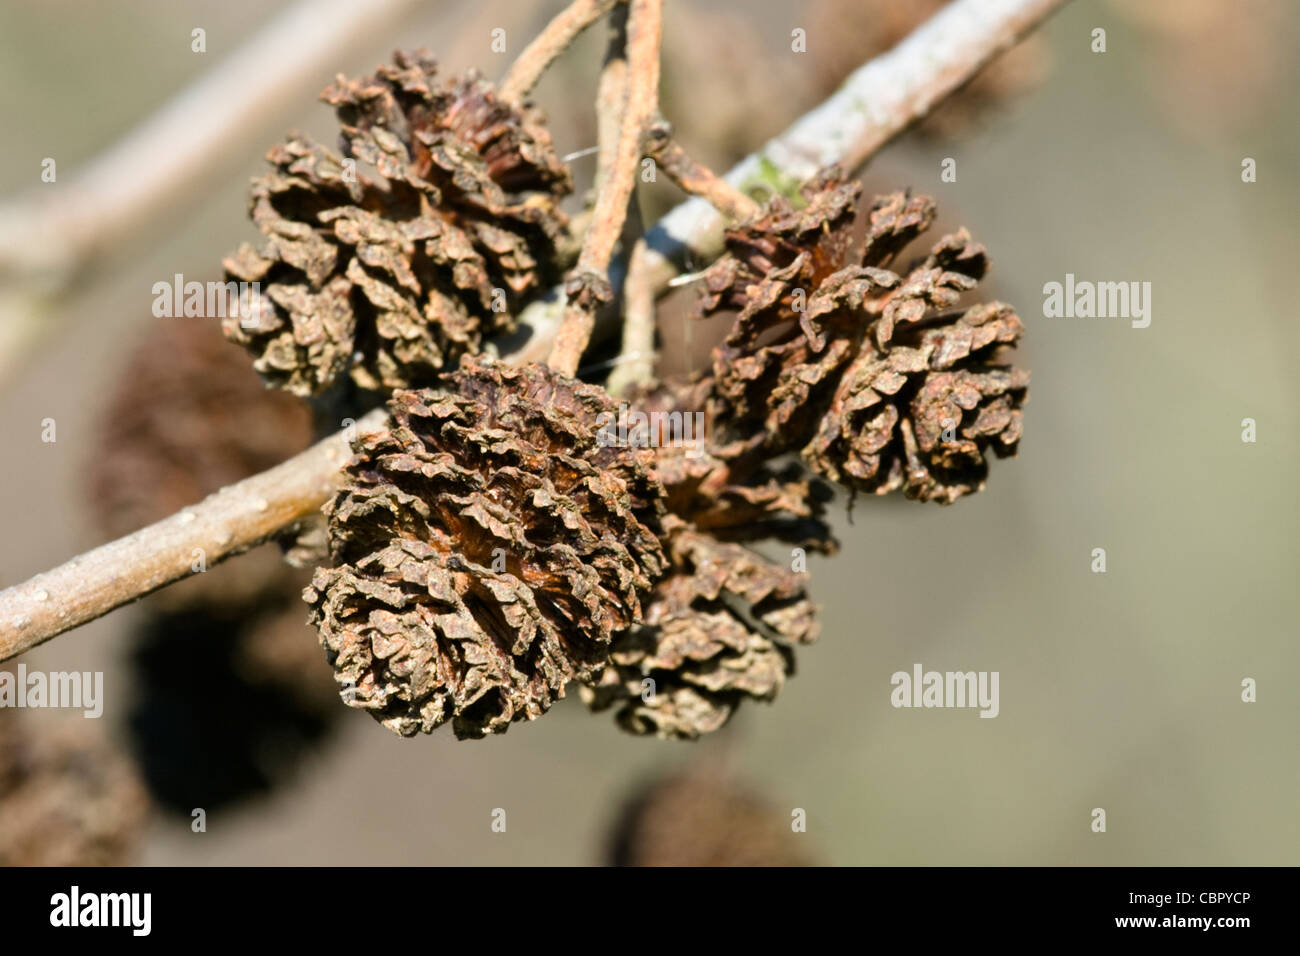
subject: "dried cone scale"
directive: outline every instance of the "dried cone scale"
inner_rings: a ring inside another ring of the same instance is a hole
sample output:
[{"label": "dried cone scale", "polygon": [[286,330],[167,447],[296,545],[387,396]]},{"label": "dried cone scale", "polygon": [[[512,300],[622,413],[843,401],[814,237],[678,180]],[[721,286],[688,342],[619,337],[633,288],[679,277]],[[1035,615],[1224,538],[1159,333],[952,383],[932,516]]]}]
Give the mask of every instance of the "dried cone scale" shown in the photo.
[{"label": "dried cone scale", "polygon": [[642,600],[665,567],[659,537],[663,492],[649,470],[649,451],[599,443],[597,422],[615,407],[606,393],[538,366],[510,367],[470,359],[438,388],[397,392],[391,401],[392,427],[357,439],[343,488],[327,507],[335,566],[319,570],[305,595],[346,699],[401,735],[428,732],[449,719],[459,737],[480,737],[543,714],[573,678],[592,677],[605,664],[612,639],[642,617]]},{"label": "dried cone scale", "polygon": [[670,533],[672,566],[647,602],[644,623],[617,639],[610,655],[611,664],[599,678],[582,687],[583,698],[594,711],[615,707],[618,724],[628,732],[689,740],[723,727],[743,700],[773,700],[793,667],[793,648],[818,637],[816,609],[805,593],[802,577],[739,545],[722,542],[681,524]]},{"label": "dried cone scale", "polygon": [[764,559],[738,542],[769,538],[830,552],[835,545],[821,519],[821,488],[794,469],[772,470],[773,459],[798,451],[811,471],[853,489],[879,494],[902,489],[909,497],[946,503],[984,486],[988,456],[1015,453],[1028,375],[1006,364],[1004,347],[1015,345],[1023,328],[1011,309],[998,303],[962,307],[961,300],[988,271],[984,251],[961,229],[897,272],[890,268],[905,248],[934,222],[934,202],[900,193],[876,199],[867,215],[865,239],[854,241],[859,187],[831,170],[806,186],[799,206],[776,197],[751,220],[727,232],[727,253],[705,272],[700,315],[735,313],[732,331],[713,354],[711,371],[694,379],[635,387],[628,396],[651,419],[704,411],[712,432],[690,449],[659,447],[654,464],[667,496],[671,570],[656,586],[642,624],[616,640],[609,669],[583,687],[583,697],[596,711],[613,707],[624,730],[689,739],[721,728],[744,699],[773,699],[793,665],[793,648],[817,636],[816,616],[800,575]]},{"label": "dried cone scale", "polygon": [[691,382],[655,382],[631,387],[623,394],[630,405],[671,436],[674,421],[687,422],[703,408],[703,423],[691,428],[695,435],[690,441],[660,440],[653,443],[655,473],[665,489],[667,511],[698,530],[726,542],[778,541],[826,554],[833,554],[838,548],[824,520],[825,507],[834,495],[829,485],[810,475],[794,461],[773,465],[757,460],[742,461],[722,459],[706,424],[723,417],[715,397],[710,394],[711,379]]},{"label": "dried cone scale", "polygon": [[428,52],[396,53],[394,63],[357,82],[341,77],[322,94],[340,120],[342,156],[296,133],[267,155],[273,170],[253,183],[250,212],[265,240],[261,249],[245,244],[224,262],[229,279],[261,284],[252,316],[232,316],[225,324],[226,335],[255,354],[255,366],[267,381],[301,395],[320,394],[347,373],[364,389],[428,386],[440,370],[479,348],[483,338],[511,330],[517,305],[555,279],[555,247],[568,225],[557,201],[571,190],[571,181],[536,110],[498,100],[492,86],[475,73],[443,79]]},{"label": "dried cone scale", "polygon": [[[714,455],[708,436],[699,430],[690,442],[673,440],[671,425],[663,435],[630,431],[628,437],[653,446],[655,473],[664,486],[668,513],[664,535],[672,565],[646,603],[643,623],[616,639],[606,671],[582,687],[583,699],[596,711],[613,708],[620,727],[632,733],[690,740],[722,728],[745,699],[773,701],[794,667],[794,646],[814,639],[817,633],[816,609],[805,592],[803,575],[776,565],[740,543],[775,540],[830,554],[837,546],[821,516],[831,492],[792,464],[775,470],[762,463],[754,467],[736,467]],[[626,398],[652,422],[673,421],[658,416],[689,415],[709,400],[696,386],[659,383],[631,389]]]},{"label": "dried cone scale", "polygon": [[962,296],[974,289],[989,267],[984,250],[963,230],[939,239],[927,253],[894,272],[894,261],[934,220],[933,200],[898,193],[876,198],[868,212],[866,239],[855,244],[852,233],[859,187],[830,171],[805,187],[800,209],[778,196],[757,218],[727,233],[727,253],[705,273],[701,315],[735,311],[735,326],[713,355],[712,376],[703,385],[716,412],[714,445],[722,459],[742,461],[799,451],[812,470],[853,490],[881,494],[901,489],[909,498],[947,503],[984,487],[990,455],[1013,455],[1021,434],[1021,410],[1029,374],[1008,364],[1004,352],[1019,340],[1023,326],[1011,308],[1000,303],[961,306]]}]

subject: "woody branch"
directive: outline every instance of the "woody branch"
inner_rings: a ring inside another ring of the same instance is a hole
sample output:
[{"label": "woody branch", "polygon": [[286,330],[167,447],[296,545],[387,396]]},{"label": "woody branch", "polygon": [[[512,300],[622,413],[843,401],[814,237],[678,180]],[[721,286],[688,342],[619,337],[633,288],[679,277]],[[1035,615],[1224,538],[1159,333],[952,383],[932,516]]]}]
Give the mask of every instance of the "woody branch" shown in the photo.
[{"label": "woody branch", "polygon": [[[161,522],[96,549],[0,593],[0,660],[7,659],[192,573],[194,549],[205,549],[208,565],[245,549],[317,510],[332,491],[347,455],[347,435],[342,431],[275,468],[231,486]],[[956,0],[889,52],[856,71],[842,89],[731,170],[724,178],[740,190],[762,181],[762,170],[773,169],[796,182],[807,178],[820,167],[834,163],[854,169],[892,138],[915,122],[1063,4],[1066,0]],[[676,275],[686,249],[712,256],[720,250],[723,218],[705,199],[694,198],[673,209],[647,236],[648,254],[654,258],[648,276],[659,291]],[[548,301],[525,310],[522,318],[532,331],[528,339],[501,357],[514,362],[538,361],[556,342],[565,314]],[[363,431],[382,423],[383,413],[375,410],[356,424]]]}]

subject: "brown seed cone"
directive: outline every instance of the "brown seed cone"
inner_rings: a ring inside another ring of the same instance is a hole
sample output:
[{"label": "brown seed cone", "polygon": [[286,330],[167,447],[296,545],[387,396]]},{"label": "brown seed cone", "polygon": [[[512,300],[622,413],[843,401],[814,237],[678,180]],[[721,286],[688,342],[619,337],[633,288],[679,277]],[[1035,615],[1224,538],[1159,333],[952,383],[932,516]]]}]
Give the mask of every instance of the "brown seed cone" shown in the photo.
[{"label": "brown seed cone", "polygon": [[395,64],[357,82],[341,77],[321,95],[338,112],[343,157],[297,133],[267,154],[273,170],[252,185],[251,215],[267,241],[260,251],[246,244],[223,263],[232,279],[260,283],[260,305],[254,318],[234,316],[226,321],[226,334],[257,356],[253,366],[270,382],[302,395],[321,393],[347,371],[362,388],[422,387],[461,355],[477,351],[484,337],[511,330],[521,298],[555,279],[555,247],[568,225],[557,201],[571,190],[570,178],[536,110],[499,101],[491,85],[474,72],[459,78],[438,78],[436,63],[426,51],[395,54]]},{"label": "brown seed cone", "polygon": [[989,451],[1001,457],[1015,453],[1029,374],[1005,364],[1002,347],[1016,344],[1023,327],[1010,307],[997,303],[958,308],[961,297],[975,288],[989,266],[983,249],[963,230],[941,238],[928,254],[896,273],[887,268],[904,248],[931,225],[935,212],[933,200],[897,193],[877,198],[870,209],[865,240],[854,250],[851,231],[859,187],[830,170],[803,190],[808,204],[797,211],[783,198],[774,199],[754,220],[728,233],[728,252],[706,272],[701,315],[738,308],[733,330],[714,352],[711,386],[718,413],[718,455],[730,461],[800,450],[813,470],[854,490],[880,494],[901,489],[910,498],[947,503],[984,486]]},{"label": "brown seed cone", "polygon": [[93,721],[20,718],[16,713],[0,710],[0,866],[78,866],[121,865],[128,862],[140,839],[148,814],[148,798],[130,763],[97,734]]},{"label": "brown seed cone", "polygon": [[540,717],[571,680],[599,672],[613,636],[640,619],[642,598],[662,572],[665,559],[658,539],[663,491],[650,473],[648,451],[602,443],[597,439],[602,414],[613,414],[614,403],[605,392],[534,365],[518,369],[469,359],[439,389],[397,392],[390,404],[394,423],[389,430],[358,439],[344,489],[327,505],[335,567],[319,570],[304,596],[347,698],[399,735],[430,731],[450,717],[460,738],[505,731],[513,720]]},{"label": "brown seed cone", "polygon": [[[722,459],[707,424],[722,414],[714,396],[710,395],[711,378],[682,382],[666,381],[634,385],[624,395],[630,407],[647,415],[647,442],[653,448],[655,472],[665,490],[667,511],[720,541],[737,542],[776,540],[832,555],[838,546],[824,520],[825,506],[833,495],[825,483],[809,476],[796,462],[775,469],[757,460]],[[686,430],[679,423],[694,420],[701,413],[704,423],[691,425],[691,441],[685,441]]]},{"label": "brown seed cone", "polygon": [[684,771],[659,779],[636,794],[623,811],[614,831],[610,855],[613,866],[808,866],[814,863],[801,846],[806,836],[791,831],[789,811],[767,804],[711,765],[702,762]]},{"label": "brown seed cone", "polygon": [[[312,413],[303,403],[289,394],[267,389],[248,367],[245,356],[222,337],[214,319],[190,317],[157,320],[128,360],[100,418],[95,453],[88,467],[88,496],[104,534],[114,538],[129,534],[198,502],[223,487],[270,468],[309,446],[313,438]],[[273,547],[264,547],[158,592],[148,600],[157,610],[204,606],[234,610],[282,588],[292,575]]]},{"label": "brown seed cone", "polygon": [[670,521],[671,570],[657,585],[645,611],[644,622],[616,640],[605,672],[582,688],[582,697],[595,712],[617,706],[616,720],[627,732],[690,740],[721,728],[744,699],[774,700],[794,664],[792,646],[815,640],[819,629],[815,607],[805,594],[802,577],[739,545],[718,541],[679,522]]}]

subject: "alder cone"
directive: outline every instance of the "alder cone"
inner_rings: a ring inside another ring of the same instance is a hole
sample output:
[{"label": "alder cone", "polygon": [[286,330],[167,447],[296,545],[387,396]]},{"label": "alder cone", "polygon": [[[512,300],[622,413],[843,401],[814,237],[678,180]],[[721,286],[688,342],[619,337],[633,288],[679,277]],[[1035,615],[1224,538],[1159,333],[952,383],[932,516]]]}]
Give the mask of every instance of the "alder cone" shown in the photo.
[{"label": "alder cone", "polygon": [[[723,460],[715,446],[707,424],[722,415],[710,391],[711,379],[688,381],[658,381],[634,385],[624,393],[628,405],[648,417],[646,443],[653,449],[655,474],[664,487],[667,512],[720,541],[737,542],[775,540],[832,555],[838,546],[824,520],[825,507],[832,497],[831,488],[793,462],[774,467],[760,461]],[[704,426],[692,429],[691,441],[673,440],[671,421],[682,422],[702,413]],[[665,436],[663,422],[670,422]],[[656,424],[659,434],[650,435]]]},{"label": "alder cone", "polygon": [[804,852],[803,838],[791,830],[789,812],[767,803],[703,760],[682,772],[656,780],[638,792],[622,811],[611,840],[610,863],[621,866],[808,866],[814,863]]},{"label": "alder cone", "polygon": [[512,721],[540,717],[573,678],[591,677],[605,664],[612,638],[641,618],[641,602],[665,566],[659,536],[663,491],[650,473],[648,451],[605,444],[598,438],[602,414],[614,415],[614,403],[604,391],[534,365],[517,369],[470,359],[439,388],[396,392],[391,402],[392,424],[386,431],[358,437],[344,487],[327,506],[335,567],[319,570],[304,595],[347,700],[402,736],[430,731],[450,718],[458,737],[477,737],[506,730]]},{"label": "alder cone", "polygon": [[38,724],[11,713],[0,713],[0,866],[96,866],[125,864],[138,844],[147,818],[148,797],[130,762],[108,744],[92,726],[94,722],[77,719]]},{"label": "alder cone", "polygon": [[616,721],[627,732],[691,740],[722,727],[744,699],[774,700],[793,668],[793,646],[815,640],[819,630],[815,607],[807,596],[800,576],[735,543],[721,542],[678,522],[669,532],[673,564],[647,603],[643,624],[618,637],[610,653],[610,667],[582,688],[582,697],[595,712],[616,707]]},{"label": "alder cone", "polygon": [[909,498],[947,503],[985,486],[989,457],[1015,454],[1029,374],[1008,364],[1004,354],[1024,330],[1011,307],[998,303],[961,306],[963,296],[975,289],[989,267],[985,252],[964,229],[940,239],[929,252],[896,272],[890,268],[899,254],[934,222],[934,201],[901,193],[876,198],[867,215],[865,240],[855,244],[852,232],[859,186],[831,170],[807,185],[801,209],[778,196],[752,221],[727,233],[727,253],[705,273],[700,315],[736,311],[734,327],[713,355],[711,377],[705,380],[718,416],[714,445],[722,459],[740,461],[798,450],[812,470],[855,491],[882,494],[901,489]]},{"label": "alder cone", "polygon": [[464,354],[476,352],[485,337],[511,330],[521,300],[556,279],[555,247],[568,225],[557,201],[571,190],[571,181],[536,110],[499,100],[492,86],[473,71],[461,77],[439,78],[435,60],[423,50],[396,54],[394,65],[379,67],[374,75],[355,81],[341,77],[321,95],[336,110],[341,127],[342,156],[296,132],[266,156],[273,170],[253,183],[250,214],[266,239],[261,250],[245,244],[224,262],[229,279],[260,283],[260,305],[252,317],[231,316],[225,333],[257,356],[253,366],[270,382],[301,395],[322,393],[347,372],[364,389],[429,386],[438,372]]}]

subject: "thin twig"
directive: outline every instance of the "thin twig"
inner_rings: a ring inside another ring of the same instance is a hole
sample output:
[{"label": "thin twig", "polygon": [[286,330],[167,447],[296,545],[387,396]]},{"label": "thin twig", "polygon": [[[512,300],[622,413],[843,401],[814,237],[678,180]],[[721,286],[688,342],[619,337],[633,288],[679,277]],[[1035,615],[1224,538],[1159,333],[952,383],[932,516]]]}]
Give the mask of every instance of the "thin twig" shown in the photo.
[{"label": "thin twig", "polygon": [[628,278],[624,285],[622,306],[623,310],[622,337],[619,354],[612,364],[613,368],[606,382],[606,389],[613,395],[618,395],[631,384],[646,381],[653,377],[655,354],[655,298],[653,290],[635,282],[636,271],[645,251],[644,237],[645,224],[635,191],[630,201],[621,240],[622,248],[631,250],[628,256]]},{"label": "thin twig", "polygon": [[[923,118],[944,99],[1060,8],[1068,0],[953,0],[894,48],[856,70],[836,93],[795,122],[788,129],[732,168],[723,178],[742,192],[763,189],[789,194],[821,168],[835,163],[854,171],[889,141]],[[697,198],[678,205],[647,233],[646,270],[657,294],[662,294],[684,266],[688,252],[697,262],[711,262],[722,250],[725,219],[708,201]],[[547,324],[563,302],[563,287],[557,287],[521,311],[520,320],[527,325]]]},{"label": "thin twig", "polygon": [[[646,382],[653,378],[655,355],[655,265],[644,237],[639,235],[628,258],[623,294],[623,325],[620,358],[607,380],[606,387],[611,394],[618,395],[631,385]],[[743,222],[756,216],[761,209],[760,204],[718,176],[706,166],[693,159],[673,137],[671,126],[660,116],[649,127],[643,140],[643,153],[655,161],[657,168],[689,195],[704,199],[733,223]]]},{"label": "thin twig", "polygon": [[566,304],[564,320],[547,363],[564,374],[574,374],[591,337],[597,311],[611,300],[609,268],[633,192],[641,150],[641,141],[657,108],[659,77],[659,58],[662,28],[662,0],[629,0],[626,96],[621,115],[616,151],[597,194],[592,223],[587,232],[579,258],[565,285]]},{"label": "thin twig", "polygon": [[656,111],[659,85],[662,0],[630,0],[627,48],[627,74],[615,148],[608,158],[601,156],[598,190],[593,221],[586,235],[578,266],[579,270],[600,273],[606,272],[622,228],[628,202],[634,188],[643,135]]},{"label": "thin twig", "polygon": [[[623,328],[619,361],[607,379],[606,386],[611,394],[618,395],[631,385],[646,382],[653,378],[655,357],[655,264],[644,236],[638,236],[628,258],[623,294]],[[671,126],[660,116],[647,128],[641,151],[655,161],[657,168],[689,195],[704,199],[734,224],[748,220],[760,213],[760,204],[718,176],[709,168],[693,159],[673,137]]]},{"label": "thin twig", "polygon": [[[606,188],[606,184],[613,174],[618,154],[619,139],[628,93],[627,32],[628,6],[624,3],[611,15],[609,43],[598,83],[595,109],[597,126],[596,164],[593,182],[593,193],[598,196]],[[591,216],[581,234],[585,237],[591,226]]]},{"label": "thin twig", "polygon": [[[883,143],[925,115],[943,97],[971,78],[979,69],[1066,1],[1062,0],[956,0],[894,50],[857,71],[839,92],[794,124],[787,132],[735,167],[726,178],[735,186],[755,181],[755,169],[804,179],[820,166],[837,162],[849,167],[868,158],[860,143]],[[100,588],[108,587],[111,599],[100,592],[91,613],[79,592],[87,589],[88,558],[101,549],[0,593],[0,659],[5,659],[163,585],[156,567],[141,556],[162,554],[163,548],[150,540],[154,529],[198,526],[198,519],[185,519],[183,513],[105,547],[113,549],[115,566],[96,564]],[[314,456],[329,443],[341,453],[343,438],[337,435],[275,469],[219,493],[227,512],[217,534],[230,540],[206,555],[210,564],[223,547],[230,553],[239,538],[273,533],[270,516],[250,528],[253,516],[272,512],[270,497],[228,493],[276,474],[288,487],[317,490],[302,493],[304,511],[286,507],[282,527],[301,519],[311,509],[304,506],[326,485],[332,486],[337,463],[328,469]],[[678,272],[671,259],[695,248],[708,251],[707,235],[720,228],[721,218],[706,201],[693,199],[677,207],[647,235],[659,243],[649,250],[668,266],[650,274],[654,289],[661,290]],[[538,361],[555,340],[563,312],[551,301],[524,311],[522,318],[530,337],[499,351],[503,358],[516,362]],[[58,593],[38,583],[55,577],[74,586]],[[198,537],[181,543],[190,547],[186,564],[175,577],[188,575]],[[868,110],[873,97],[888,109]],[[926,63],[936,72],[927,79],[921,68]],[[249,528],[238,535],[231,527]]]},{"label": "thin twig", "polygon": [[655,289],[652,281],[652,271],[647,268],[647,244],[642,236],[635,243],[629,257],[627,275],[623,290],[623,324],[621,348],[617,364],[607,379],[606,388],[613,395],[618,395],[631,385],[648,381],[653,377],[655,353]]},{"label": "thin twig", "polygon": [[[609,43],[598,83],[596,102],[597,146],[581,151],[584,155],[596,154],[596,162],[592,191],[593,196],[599,194],[613,169],[617,150],[622,112],[627,93],[626,27],[628,12],[627,3],[620,3],[611,14]],[[557,262],[566,267],[573,266],[581,253],[583,244],[594,217],[594,209],[587,207],[573,218],[568,233],[570,239],[557,249]]]},{"label": "thin twig", "polygon": [[[622,118],[627,96],[627,30],[628,8],[627,3],[620,3],[611,14],[608,46],[599,78],[595,107],[598,145],[591,150],[596,156],[591,194],[598,196],[614,170]],[[568,234],[572,238],[557,249],[557,263],[572,270],[581,253],[594,218],[594,209],[589,205],[572,220]],[[562,309],[551,315],[557,322],[562,320],[564,313]],[[534,356],[537,361],[545,361],[549,355]]]},{"label": "thin twig", "polygon": [[499,86],[501,98],[519,102],[530,92],[553,61],[567,49],[577,37],[621,0],[575,0],[568,7],[555,17],[523,51],[504,76]]},{"label": "thin twig", "polygon": [[660,118],[648,130],[643,147],[645,154],[654,159],[656,166],[687,194],[704,199],[732,222],[740,222],[751,218],[759,212],[760,204],[705,166],[693,159],[673,137],[671,126]]}]

